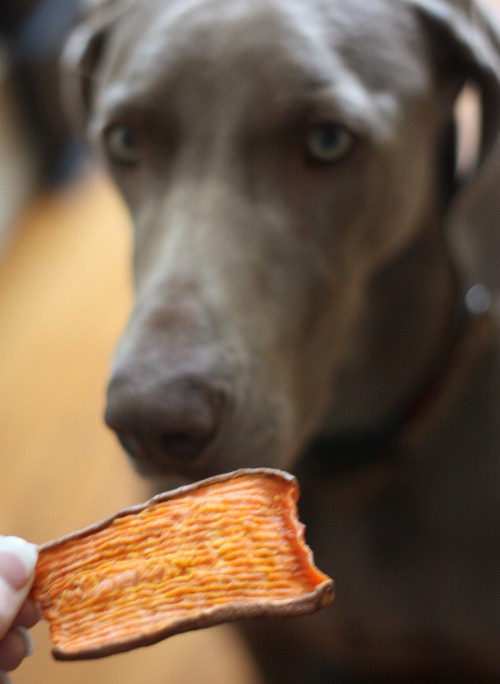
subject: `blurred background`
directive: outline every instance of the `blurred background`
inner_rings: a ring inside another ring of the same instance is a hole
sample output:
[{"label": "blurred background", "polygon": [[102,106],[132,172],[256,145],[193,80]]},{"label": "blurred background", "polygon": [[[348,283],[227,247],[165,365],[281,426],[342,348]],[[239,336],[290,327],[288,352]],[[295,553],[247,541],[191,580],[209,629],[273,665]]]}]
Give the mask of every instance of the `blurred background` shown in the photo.
[{"label": "blurred background", "polygon": [[[105,390],[112,353],[126,321],[131,302],[129,271],[130,233],[127,215],[105,175],[87,158],[67,126],[59,103],[58,62],[60,49],[77,13],[75,0],[0,0],[0,534],[17,534],[38,544],[86,525],[149,496],[144,484],[133,474],[115,439],[103,424]],[[248,657],[233,631],[226,627],[178,636],[147,649],[88,663],[56,663],[51,659],[46,625],[35,627],[36,652],[15,674],[16,683],[85,684],[90,681],[133,684],[145,681],[208,684],[258,684]],[[500,0],[489,1],[500,9]]]}]

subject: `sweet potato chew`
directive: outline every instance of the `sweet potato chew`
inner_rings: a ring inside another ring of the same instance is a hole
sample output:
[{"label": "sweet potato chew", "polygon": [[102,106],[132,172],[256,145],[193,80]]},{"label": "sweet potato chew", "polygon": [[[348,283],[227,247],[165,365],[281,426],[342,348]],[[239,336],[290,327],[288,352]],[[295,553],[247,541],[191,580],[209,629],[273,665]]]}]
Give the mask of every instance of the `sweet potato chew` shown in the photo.
[{"label": "sweet potato chew", "polygon": [[43,614],[49,623],[55,659],[74,659],[95,658],[153,643],[173,634],[238,619],[260,616],[290,616],[311,613],[328,604],[333,596],[333,581],[314,567],[311,550],[304,543],[304,528],[297,517],[298,484],[292,476],[276,470],[258,469],[236,471],[162,494],[142,505],[120,511],[109,519],[40,547],[32,595],[41,604]]}]

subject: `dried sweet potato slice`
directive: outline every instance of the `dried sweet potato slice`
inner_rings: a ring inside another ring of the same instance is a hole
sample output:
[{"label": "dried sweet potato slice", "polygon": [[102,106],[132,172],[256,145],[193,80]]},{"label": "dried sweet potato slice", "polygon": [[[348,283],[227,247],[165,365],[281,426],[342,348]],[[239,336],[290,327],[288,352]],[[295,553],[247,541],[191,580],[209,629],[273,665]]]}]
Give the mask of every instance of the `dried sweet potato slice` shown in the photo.
[{"label": "dried sweet potato slice", "polygon": [[311,550],[304,543],[304,528],[297,517],[298,484],[290,474],[270,469],[236,471],[162,494],[139,506],[123,510],[106,520],[40,547],[32,595],[41,605],[43,614],[49,623],[54,648],[52,652],[56,659],[95,658],[153,643],[173,634],[242,618],[261,616],[289,616],[310,613],[326,605],[333,598],[333,581],[314,567]]}]

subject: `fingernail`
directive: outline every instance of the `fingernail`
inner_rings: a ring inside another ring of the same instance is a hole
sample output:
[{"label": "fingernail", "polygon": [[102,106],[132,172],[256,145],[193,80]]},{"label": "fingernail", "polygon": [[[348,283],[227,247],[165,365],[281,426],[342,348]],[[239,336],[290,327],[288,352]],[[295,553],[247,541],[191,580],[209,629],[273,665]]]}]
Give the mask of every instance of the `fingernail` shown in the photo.
[{"label": "fingernail", "polygon": [[0,684],[13,684],[12,680],[7,673],[3,672],[0,672]]},{"label": "fingernail", "polygon": [[0,575],[15,591],[19,591],[24,588],[31,576],[35,567],[38,553],[37,546],[17,537],[10,536],[0,537]]},{"label": "fingernail", "polygon": [[20,626],[15,628],[15,630],[23,639],[25,643],[26,648],[25,657],[28,657],[32,655],[34,650],[34,641],[29,631],[24,627]]}]

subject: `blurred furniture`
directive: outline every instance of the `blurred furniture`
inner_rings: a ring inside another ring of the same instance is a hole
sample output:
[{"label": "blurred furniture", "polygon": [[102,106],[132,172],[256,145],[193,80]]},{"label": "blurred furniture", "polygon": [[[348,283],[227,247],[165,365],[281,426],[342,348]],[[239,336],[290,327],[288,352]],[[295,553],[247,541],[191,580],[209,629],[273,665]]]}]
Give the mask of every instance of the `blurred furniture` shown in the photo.
[{"label": "blurred furniture", "polygon": [[41,183],[51,186],[57,185],[72,175],[80,157],[80,150],[66,122],[59,97],[59,59],[62,46],[77,17],[77,1],[71,0],[0,0],[0,253],[4,251],[17,211],[34,188]]},{"label": "blurred furniture", "polygon": [[32,146],[26,135],[26,126],[22,113],[23,109],[16,86],[11,59],[5,44],[0,40],[0,197],[0,257],[6,248],[12,233],[14,221],[19,210],[23,205],[34,187],[39,170],[39,164],[33,153]]}]

